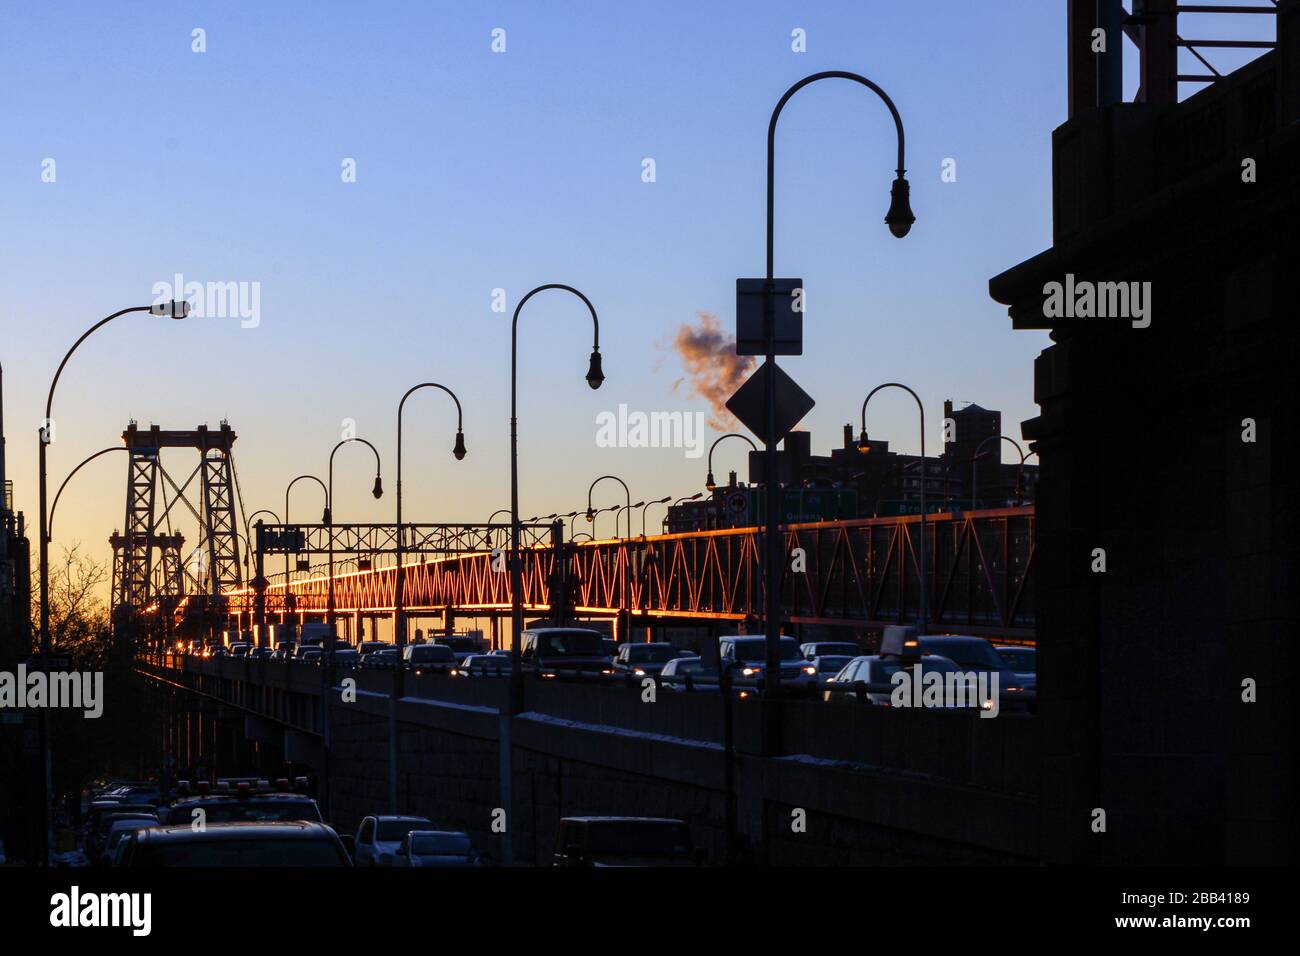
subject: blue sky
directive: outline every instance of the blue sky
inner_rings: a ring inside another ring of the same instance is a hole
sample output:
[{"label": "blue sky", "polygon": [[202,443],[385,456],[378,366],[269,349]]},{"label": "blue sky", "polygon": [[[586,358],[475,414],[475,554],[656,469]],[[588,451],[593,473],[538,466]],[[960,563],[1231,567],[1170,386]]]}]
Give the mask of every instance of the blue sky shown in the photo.
[{"label": "blue sky", "polygon": [[[260,283],[260,324],[244,329],[236,318],[119,320],[86,342],[66,371],[56,400],[52,484],[87,454],[116,442],[129,417],[178,429],[227,418],[238,433],[236,460],[246,509],[282,508],[286,481],[304,471],[322,474],[345,417],[378,446],[392,475],[397,400],[408,385],[431,379],[455,388],[464,403],[469,458],[452,460],[453,407],[430,391],[407,403],[404,470],[407,520],[480,520],[509,501],[509,315],[491,311],[493,289],[505,288],[510,309],[535,284],[563,281],[583,289],[599,309],[607,385],[594,393],[584,383],[591,325],[577,301],[554,293],[534,299],[520,320],[523,515],[579,508],[592,478],[610,471],[627,477],[635,500],[701,491],[705,466],[676,450],[596,447],[596,415],[614,409],[708,411],[673,385],[682,371],[666,343],[702,309],[734,329],[734,279],[763,274],[765,132],[772,105],[794,80],[826,68],[860,71],[888,90],[905,120],[916,227],[900,242],[883,225],[896,149],[888,112],[862,87],[832,80],[801,91],[784,112],[778,134],[776,272],[806,280],[805,354],[782,364],[818,401],[803,425],[824,454],[876,383],[906,381],[924,398],[936,447],[944,398],[1002,409],[1007,435],[1032,414],[1032,362],[1047,337],[1011,331],[1005,310],[987,297],[988,278],[1050,245],[1050,132],[1066,118],[1064,4],[1034,0],[839,3],[89,3],[7,6],[0,16],[0,80],[8,93],[0,144],[0,318],[9,471],[20,507],[35,518],[35,435],[48,382],[62,353],[85,327],[114,309],[151,302],[153,283],[172,279]],[[111,455],[88,467],[60,511],[57,546],[76,540],[106,560],[106,535],[122,524],[125,460]],[[362,450],[342,450],[336,482],[338,520],[392,520],[393,497],[372,500]],[[871,429],[900,450],[916,451],[914,411],[905,395],[874,399]],[[741,442],[720,449],[717,471],[740,465]],[[303,484],[294,493],[299,517],[319,508]],[[183,478],[194,459],[179,453],[166,464]],[[492,29],[506,30],[506,53],[490,51]],[[957,160],[957,182],[940,182],[945,158]],[[207,52],[191,52],[192,29],[205,29]],[[356,183],[341,182],[343,159],[356,159]],[[793,29],[806,30],[807,53],[791,51]],[[645,157],[656,160],[656,182],[641,181]],[[56,182],[42,182],[44,160],[56,160]]]}]

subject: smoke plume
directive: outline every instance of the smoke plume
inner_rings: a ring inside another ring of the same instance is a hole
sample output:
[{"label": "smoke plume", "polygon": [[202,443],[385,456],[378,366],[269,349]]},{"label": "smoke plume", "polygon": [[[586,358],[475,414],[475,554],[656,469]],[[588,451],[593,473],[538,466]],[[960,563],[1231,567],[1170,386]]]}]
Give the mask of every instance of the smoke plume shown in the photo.
[{"label": "smoke plume", "polygon": [[708,424],[717,431],[729,431],[736,427],[737,421],[725,407],[725,403],[743,382],[756,363],[756,357],[736,355],[734,337],[724,332],[715,314],[702,311],[697,313],[698,324],[680,326],[671,345],[681,359],[685,375],[672,384],[675,392],[685,382],[688,397],[701,397],[709,403],[712,411]]}]

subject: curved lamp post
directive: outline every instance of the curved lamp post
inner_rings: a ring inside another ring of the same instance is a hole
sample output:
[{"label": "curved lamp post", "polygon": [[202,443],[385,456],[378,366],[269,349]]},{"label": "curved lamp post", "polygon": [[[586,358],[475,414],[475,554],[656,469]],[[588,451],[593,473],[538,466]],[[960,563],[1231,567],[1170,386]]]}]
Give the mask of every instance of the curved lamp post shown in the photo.
[{"label": "curved lamp post", "polygon": [[72,478],[80,469],[102,455],[112,452],[121,451],[125,452],[130,450],[125,446],[111,446],[103,449],[85,458],[68,474],[60,485],[50,507],[46,533],[46,541],[52,541],[53,520],[61,494]]},{"label": "curved lamp post", "polygon": [[861,416],[861,432],[858,443],[858,451],[863,454],[869,453],[871,448],[865,424],[865,416],[868,402],[878,392],[886,388],[901,388],[913,397],[916,403],[920,417],[920,503],[921,509],[919,558],[920,562],[920,608],[918,630],[924,636],[928,626],[928,580],[929,574],[926,487],[925,426],[923,405],[917,394],[909,387],[900,383],[891,382],[879,385],[872,389],[863,402]]},{"label": "curved lamp post", "polygon": [[747,442],[754,451],[758,450],[756,444],[746,436],[740,433],[727,433],[716,439],[711,445],[708,456],[708,467],[705,485],[706,489],[711,492],[716,488],[712,467],[712,456],[715,448],[724,440],[728,438],[739,438]]},{"label": "curved lamp post", "polygon": [[646,517],[649,506],[656,504],[668,504],[671,500],[671,496],[666,496],[660,499],[651,500],[643,503],[642,508],[642,538],[646,537]]},{"label": "curved lamp post", "polygon": [[[512,319],[511,358],[511,593],[512,610],[511,681],[511,713],[516,712],[522,701],[523,684],[520,655],[520,635],[523,623],[522,582],[520,551],[520,528],[518,488],[517,375],[518,340],[517,335],[519,317],[524,306],[534,295],[547,290],[565,291],[579,298],[588,309],[593,323],[593,344],[586,380],[591,389],[599,388],[604,379],[599,350],[599,320],[593,305],[583,293],[568,285],[549,283],[530,290],[517,305]],[[503,847],[508,863],[512,848],[508,842]]]},{"label": "curved lamp post", "polygon": [[[586,514],[586,520],[594,525],[594,519],[596,512],[592,508],[592,493],[596,485],[603,480],[613,480],[619,483],[625,491],[626,503],[624,507],[632,508],[630,492],[625,482],[616,476],[612,475],[604,475],[594,480],[589,488]],[[618,523],[616,514],[615,538],[618,536]],[[628,526],[628,537],[630,537],[630,513],[629,511]]]},{"label": "curved lamp post", "polygon": [[989,435],[977,445],[971,457],[972,489],[971,506],[973,510],[976,505],[977,474],[976,461],[981,457],[981,453],[988,442],[998,439],[1010,443],[1016,450],[1020,457],[1017,487],[1018,494],[1023,487],[1023,467],[1027,457],[1022,447],[1013,439],[1008,436],[1000,435]]},{"label": "curved lamp post", "polygon": [[329,766],[331,741],[330,734],[330,691],[333,666],[332,654],[335,648],[335,571],[333,529],[333,467],[335,455],[340,448],[352,442],[359,442],[366,445],[375,454],[376,472],[372,493],[377,500],[382,497],[381,463],[379,454],[373,445],[365,439],[355,437],[342,440],[335,445],[329,456],[328,479],[325,515],[328,555],[327,624],[320,662],[321,672],[322,747],[321,790],[323,809],[327,817],[330,803],[330,787]]},{"label": "curved lamp post", "polygon": [[[285,491],[285,505],[284,512],[286,525],[291,523],[289,507],[291,489],[298,481],[305,480],[314,481],[321,487],[325,502],[322,513],[322,525],[328,520],[329,500],[329,492],[324,482],[316,476],[309,474],[304,474],[296,477],[289,482]],[[289,553],[286,549],[285,554],[285,612],[292,612],[296,605],[296,597],[290,589],[291,574]]]},{"label": "curved lamp post", "polygon": [[[252,519],[257,517],[260,514],[266,514],[270,516],[279,524],[280,522],[278,517],[274,512],[269,509],[259,509],[250,515],[246,515],[244,520],[245,532],[245,541],[247,546],[251,541],[251,533]],[[245,552],[245,563],[246,573],[249,565],[251,548],[246,547]]]},{"label": "curved lamp post", "polygon": [[[901,117],[889,96],[875,83],[860,74],[843,71],[826,71],[810,75],[793,84],[778,101],[770,117],[767,140],[766,225],[766,278],[772,280],[774,273],[774,201],[775,137],[778,120],[785,105],[801,88],[824,79],[846,79],[866,87],[881,99],[893,118],[897,139],[896,177],[891,188],[891,202],[884,220],[894,237],[906,236],[915,220],[909,205],[910,188],[905,176],[905,139]],[[765,591],[766,673],[779,674],[780,659],[779,646],[781,607],[780,581],[783,575],[785,559],[783,544],[778,527],[779,502],[778,473],[776,453],[776,374],[768,374],[766,383],[765,512],[766,587]],[[765,331],[765,360],[774,372],[776,366],[774,321],[768,320]],[[765,697],[780,697],[780,681],[770,680],[765,683]],[[734,820],[728,819],[728,833],[734,833]],[[775,743],[769,739],[769,752],[775,752]]]},{"label": "curved lamp post", "polygon": [[404,608],[403,528],[402,523],[402,427],[404,403],[412,393],[423,388],[436,388],[446,393],[455,403],[457,414],[457,430],[452,453],[457,460],[463,460],[466,454],[463,432],[463,414],[459,399],[452,390],[438,383],[425,382],[408,389],[399,402],[398,415],[396,481],[396,540],[395,545],[396,557],[394,623],[395,628],[394,645],[403,646],[408,642]]},{"label": "curved lamp post", "polygon": [[[48,391],[44,419],[38,430],[39,512],[39,642],[42,655],[49,655],[52,649],[49,628],[49,540],[47,506],[47,445],[53,440],[49,430],[52,419],[52,404],[58,381],[67,363],[75,351],[91,334],[118,317],[132,313],[147,312],[156,316],[169,316],[174,319],[184,319],[189,313],[188,302],[172,300],[163,304],[127,308],[113,313],[95,323],[80,336],[67,351],[57,368]],[[49,847],[54,845],[49,802],[52,794],[52,781],[49,739],[49,713],[44,708],[41,712],[40,727],[43,774],[42,826],[47,840],[46,865],[49,864]]]}]

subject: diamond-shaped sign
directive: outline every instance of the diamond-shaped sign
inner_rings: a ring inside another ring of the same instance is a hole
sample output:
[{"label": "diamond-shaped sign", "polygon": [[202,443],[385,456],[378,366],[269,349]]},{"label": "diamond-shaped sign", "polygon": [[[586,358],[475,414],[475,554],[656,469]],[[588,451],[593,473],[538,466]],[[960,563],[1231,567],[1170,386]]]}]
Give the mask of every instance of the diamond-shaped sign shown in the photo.
[{"label": "diamond-shaped sign", "polygon": [[784,438],[789,432],[815,405],[815,401],[795,383],[793,379],[778,366],[774,366],[776,400],[775,404],[776,436],[769,441],[767,434],[766,391],[768,376],[771,372],[768,362],[759,366],[726,403],[726,408],[745,426],[767,444],[773,444]]}]

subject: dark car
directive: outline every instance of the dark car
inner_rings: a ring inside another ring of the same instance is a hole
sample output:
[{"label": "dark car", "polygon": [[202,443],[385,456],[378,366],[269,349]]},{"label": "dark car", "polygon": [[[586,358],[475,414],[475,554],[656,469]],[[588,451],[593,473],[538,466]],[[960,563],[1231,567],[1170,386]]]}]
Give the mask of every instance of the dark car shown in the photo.
[{"label": "dark car", "polygon": [[537,628],[522,631],[521,667],[524,671],[544,678],[576,673],[589,674],[613,674],[612,662],[605,652],[604,638],[598,631],[580,628]]},{"label": "dark car", "polygon": [[[171,806],[159,811],[159,819],[163,825],[188,825],[201,818],[208,824],[234,822],[279,822],[290,821],[323,822],[315,800],[305,795],[284,793],[260,793],[246,795],[232,794],[214,794],[177,799]],[[194,812],[201,809],[203,813],[201,817]]]},{"label": "dark car", "polygon": [[189,824],[142,829],[125,838],[131,842],[121,853],[121,866],[129,867],[348,867],[353,864],[337,834],[325,824],[313,822],[294,821],[269,823],[240,822],[210,824],[198,830]]},{"label": "dark car", "polygon": [[569,817],[561,820],[558,845],[553,861],[556,866],[688,866],[701,862],[694,848],[689,827],[681,820],[664,818],[618,817]]},{"label": "dark car", "polygon": [[455,651],[446,645],[426,643],[406,645],[403,654],[403,663],[406,669],[418,675],[426,673],[449,674],[458,664]]},{"label": "dark car", "polygon": [[413,830],[407,833],[397,851],[393,863],[394,867],[453,868],[477,867],[481,864],[478,855],[473,848],[468,834],[456,831]]},{"label": "dark car", "polygon": [[677,691],[710,691],[715,692],[719,690],[719,668],[707,666],[700,657],[680,657],[666,663],[659,675],[661,687]]},{"label": "dark car", "polygon": [[660,673],[666,664],[678,656],[678,652],[672,644],[663,642],[655,643],[625,643],[620,646],[618,654],[613,661],[613,669],[619,673],[637,676],[653,676]]}]

